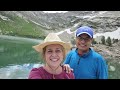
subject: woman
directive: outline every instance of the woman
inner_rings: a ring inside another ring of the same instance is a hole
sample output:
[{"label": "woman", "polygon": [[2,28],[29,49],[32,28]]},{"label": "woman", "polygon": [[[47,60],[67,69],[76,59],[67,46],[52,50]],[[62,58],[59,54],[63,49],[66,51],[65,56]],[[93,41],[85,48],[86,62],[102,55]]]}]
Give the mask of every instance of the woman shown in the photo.
[{"label": "woman", "polygon": [[45,38],[44,42],[35,46],[32,47],[38,52],[42,53],[45,64],[42,66],[38,68],[34,68],[31,70],[28,78],[31,79],[74,79],[74,75],[72,71],[70,72],[72,73],[66,73],[61,65],[61,64],[64,59],[66,54],[70,49],[71,48],[70,44],[66,43],[62,41],[61,40],[55,33],[51,33]]}]

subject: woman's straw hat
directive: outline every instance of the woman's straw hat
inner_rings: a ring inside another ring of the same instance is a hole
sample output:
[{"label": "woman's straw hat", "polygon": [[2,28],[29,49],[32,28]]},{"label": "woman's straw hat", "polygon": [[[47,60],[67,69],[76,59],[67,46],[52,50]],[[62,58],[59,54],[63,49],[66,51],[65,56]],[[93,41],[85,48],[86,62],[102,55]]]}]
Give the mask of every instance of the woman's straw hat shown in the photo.
[{"label": "woman's straw hat", "polygon": [[63,41],[54,33],[49,33],[42,43],[39,44],[32,47],[38,52],[42,52],[41,53],[43,52],[43,48],[47,46],[48,45],[55,44],[59,44],[63,46],[65,50],[65,54],[67,54],[67,53],[71,48],[71,44],[69,43],[67,43]]}]

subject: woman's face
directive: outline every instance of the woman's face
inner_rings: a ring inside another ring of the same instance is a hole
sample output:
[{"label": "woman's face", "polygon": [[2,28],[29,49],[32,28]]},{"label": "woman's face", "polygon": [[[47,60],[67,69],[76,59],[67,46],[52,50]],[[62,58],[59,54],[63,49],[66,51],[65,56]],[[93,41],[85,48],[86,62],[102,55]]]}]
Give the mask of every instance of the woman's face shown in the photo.
[{"label": "woman's face", "polygon": [[45,56],[44,57],[46,61],[44,61],[52,67],[55,68],[60,65],[64,57],[63,48],[61,45],[57,44],[51,44],[53,45],[48,45],[46,48],[45,52]]}]

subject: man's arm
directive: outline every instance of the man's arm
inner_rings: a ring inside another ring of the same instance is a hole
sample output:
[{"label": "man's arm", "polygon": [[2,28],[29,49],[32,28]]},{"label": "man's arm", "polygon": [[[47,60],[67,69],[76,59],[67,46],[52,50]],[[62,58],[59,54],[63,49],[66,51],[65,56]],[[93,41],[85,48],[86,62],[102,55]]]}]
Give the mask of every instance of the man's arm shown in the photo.
[{"label": "man's arm", "polygon": [[105,59],[101,56],[100,58],[99,56],[98,65],[98,69],[97,76],[98,74],[98,79],[108,79],[108,66]]}]

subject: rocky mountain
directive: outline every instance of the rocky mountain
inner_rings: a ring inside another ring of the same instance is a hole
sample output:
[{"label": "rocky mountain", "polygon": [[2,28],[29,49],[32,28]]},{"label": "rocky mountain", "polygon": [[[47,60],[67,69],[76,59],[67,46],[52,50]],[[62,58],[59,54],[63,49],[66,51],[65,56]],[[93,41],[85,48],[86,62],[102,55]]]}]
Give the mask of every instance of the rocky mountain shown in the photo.
[{"label": "rocky mountain", "polygon": [[[65,13],[45,13],[42,11],[0,11],[0,25],[1,23],[0,30],[0,34],[6,35],[21,36],[36,38],[43,38],[50,32],[57,32],[64,31],[68,28],[71,33],[67,33],[69,38],[63,38],[62,35],[62,34],[66,34],[66,32],[60,33],[60,37],[61,37],[64,39],[66,39],[66,41],[69,41],[70,36],[73,36],[76,29],[77,28],[80,26],[85,25],[86,25],[90,26],[94,28],[94,33],[102,33],[109,32],[117,30],[117,29],[120,25],[120,11],[69,11]],[[71,35],[72,33],[73,35]]]},{"label": "rocky mountain", "polygon": [[[42,28],[42,29],[38,31],[42,31],[41,30],[45,33],[43,34],[47,34],[52,31],[53,32],[58,32],[66,29],[69,28],[73,31],[78,27],[82,25],[88,25],[94,28],[94,32],[97,33],[107,32],[110,31],[114,31],[119,27],[120,23],[120,11],[69,11],[65,13],[45,13],[42,11],[0,11],[0,20],[1,22],[4,21],[3,23],[5,23],[5,21],[10,22],[14,21],[16,18],[14,17],[16,17],[22,20],[26,23],[30,23],[34,24],[38,28]],[[74,25],[77,24],[77,25],[75,28]],[[1,27],[3,26],[1,26],[0,29],[2,29]],[[0,32],[2,33],[3,30]],[[4,31],[3,34],[5,34]],[[6,21],[5,19],[6,17]],[[8,31],[10,30],[6,30]],[[7,32],[9,33],[11,32]],[[14,27],[14,24],[13,25]]]},{"label": "rocky mountain", "polygon": [[[61,39],[67,42],[69,42],[74,39],[75,34],[75,30],[80,26],[85,25],[91,26],[94,30],[94,32],[95,36],[99,35],[110,36],[110,37],[114,38],[113,36],[116,38],[120,39],[120,11],[69,11],[65,13],[45,13],[42,11],[0,11],[0,35],[6,35],[17,36],[33,38],[41,38],[41,39],[45,38],[46,35],[51,32],[55,32],[59,35]],[[95,44],[93,47],[96,51],[103,55],[108,63],[109,67],[110,75],[114,75],[109,77],[112,78],[112,77],[116,78],[120,78],[119,75],[120,77],[119,69],[120,71],[120,40],[116,43],[112,44],[112,46],[110,47],[105,45],[99,44]],[[95,37],[96,41],[99,37]],[[114,33],[112,37],[112,33]]]}]

